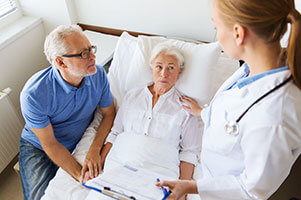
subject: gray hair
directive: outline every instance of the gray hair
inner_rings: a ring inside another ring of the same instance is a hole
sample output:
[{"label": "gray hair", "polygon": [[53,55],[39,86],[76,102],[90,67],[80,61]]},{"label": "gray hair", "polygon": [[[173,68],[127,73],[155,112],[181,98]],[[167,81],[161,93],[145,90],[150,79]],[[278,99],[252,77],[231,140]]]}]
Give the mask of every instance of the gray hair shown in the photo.
[{"label": "gray hair", "polygon": [[57,56],[60,56],[67,53],[69,49],[68,45],[65,40],[65,36],[68,35],[75,34],[73,33],[78,33],[82,34],[83,33],[81,28],[77,25],[60,25],[51,32],[49,34],[46,38],[44,44],[44,53],[46,57],[50,64],[51,63],[53,67],[57,68],[56,62],[55,59]]},{"label": "gray hair", "polygon": [[150,58],[150,67],[153,68],[154,61],[158,55],[162,53],[168,55],[174,56],[178,61],[178,65],[181,71],[184,69],[184,58],[183,54],[180,49],[179,49],[176,47],[166,43],[161,43],[157,45],[156,45],[154,49],[152,50]]}]

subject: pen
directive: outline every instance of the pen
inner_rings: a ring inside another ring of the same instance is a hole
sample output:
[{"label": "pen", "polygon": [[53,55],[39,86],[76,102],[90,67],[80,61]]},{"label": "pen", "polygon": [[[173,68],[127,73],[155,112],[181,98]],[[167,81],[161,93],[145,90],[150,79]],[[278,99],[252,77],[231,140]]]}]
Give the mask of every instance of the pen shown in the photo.
[{"label": "pen", "polygon": [[[164,196],[162,200],[164,200],[170,195],[171,191],[169,190],[168,190],[162,186],[160,186],[160,187],[163,192]],[[160,182],[160,180],[161,179],[157,178],[157,182]]]},{"label": "pen", "polygon": [[82,185],[89,189],[94,190],[101,193],[114,199],[121,200],[135,200],[137,199],[133,196],[128,196],[125,194],[113,190],[109,187],[104,186],[103,189],[98,188],[96,187],[90,186],[85,183],[82,183]]}]

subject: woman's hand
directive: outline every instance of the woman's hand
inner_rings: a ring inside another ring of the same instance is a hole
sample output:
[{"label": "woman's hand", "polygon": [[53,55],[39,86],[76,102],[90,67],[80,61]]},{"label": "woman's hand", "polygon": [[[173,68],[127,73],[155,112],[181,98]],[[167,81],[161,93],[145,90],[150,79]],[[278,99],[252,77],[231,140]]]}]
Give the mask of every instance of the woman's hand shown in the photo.
[{"label": "woman's hand", "polygon": [[189,193],[197,194],[197,185],[195,181],[189,180],[178,180],[176,181],[163,181],[156,183],[156,186],[160,187],[163,186],[167,186],[171,192],[171,193],[167,199],[168,200],[178,200],[181,198],[185,198],[185,195]]},{"label": "woman's hand", "polygon": [[88,181],[88,180],[92,179],[90,176],[90,175],[89,171],[86,171],[81,181],[79,182],[84,183]]},{"label": "woman's hand", "polygon": [[194,99],[184,96],[181,96],[180,100],[186,104],[188,105],[182,105],[182,108],[189,112],[191,114],[196,116],[200,116],[201,114],[202,109]]}]

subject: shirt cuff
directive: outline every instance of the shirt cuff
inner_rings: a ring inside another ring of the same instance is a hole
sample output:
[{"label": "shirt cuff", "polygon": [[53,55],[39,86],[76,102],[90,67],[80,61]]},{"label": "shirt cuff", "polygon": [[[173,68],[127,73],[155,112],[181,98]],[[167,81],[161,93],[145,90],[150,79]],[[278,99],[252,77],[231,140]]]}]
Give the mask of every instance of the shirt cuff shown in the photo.
[{"label": "shirt cuff", "polygon": [[180,161],[184,161],[190,163],[194,165],[197,165],[198,162],[197,155],[193,154],[195,153],[189,152],[180,152],[179,157]]},{"label": "shirt cuff", "polygon": [[105,144],[109,142],[112,144],[113,144],[116,139],[117,135],[116,135],[112,132],[110,132],[106,139]]},{"label": "shirt cuff", "polygon": [[42,123],[38,124],[31,123],[27,121],[26,122],[28,126],[29,127],[35,129],[41,129],[46,127],[50,124],[50,120],[48,120]]},{"label": "shirt cuff", "polygon": [[250,196],[246,195],[241,188],[240,185],[235,177],[230,175],[225,176],[213,177],[208,177],[197,180],[197,189],[201,199],[215,199],[236,200],[247,199],[251,199]]}]

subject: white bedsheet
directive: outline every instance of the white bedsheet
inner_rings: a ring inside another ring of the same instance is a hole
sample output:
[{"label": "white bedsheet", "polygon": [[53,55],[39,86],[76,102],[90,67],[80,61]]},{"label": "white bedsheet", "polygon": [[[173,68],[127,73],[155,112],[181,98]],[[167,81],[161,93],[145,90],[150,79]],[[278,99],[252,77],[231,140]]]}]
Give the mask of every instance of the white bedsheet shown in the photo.
[{"label": "white bedsheet", "polygon": [[[131,166],[148,170],[155,173],[160,174],[166,178],[163,180],[177,180],[179,176],[179,154],[177,149],[171,145],[156,138],[152,138],[147,136],[128,133],[121,133],[116,139],[112,148],[107,157],[104,168],[104,173],[109,170],[126,164]],[[86,200],[101,199],[108,199],[99,193],[94,191],[90,191],[88,196],[87,196]],[[197,165],[194,175],[194,178],[201,178],[202,174],[200,169],[201,165]],[[199,195],[191,195],[191,194],[187,196],[187,200],[200,200]]]},{"label": "white bedsheet", "polygon": [[179,154],[178,149],[166,142],[157,138],[141,135],[130,133],[121,133],[116,139],[107,157],[104,168],[104,172],[113,168],[116,167],[116,163],[123,165],[127,164],[127,165],[135,167],[149,170],[165,176],[171,177],[171,179],[178,179],[179,175]]},{"label": "white bedsheet", "polygon": [[[131,133],[124,133],[119,135],[114,144],[107,158],[104,168],[104,170],[110,169],[121,164],[127,164],[156,172],[172,179],[176,179],[179,175],[179,161],[177,149],[156,138],[151,138],[146,136],[130,134]],[[86,198],[89,194],[90,190],[84,188],[67,173],[63,169],[59,168],[55,177],[50,182],[41,200],[81,200]],[[87,129],[81,140],[72,154],[80,164],[83,164],[85,157],[94,138],[98,126],[101,120],[101,116],[100,111],[97,111],[91,124]],[[102,199],[108,199],[105,195]],[[99,197],[100,193],[95,196]]]},{"label": "white bedsheet", "polygon": [[[89,191],[81,186],[80,183],[75,180],[66,172],[63,169],[59,168],[54,178],[50,182],[45,192],[45,194],[42,198],[42,200],[76,200],[80,200],[85,199],[89,192]],[[94,138],[98,127],[102,118],[102,117],[100,112],[98,108],[94,115],[94,119],[90,125],[87,129],[85,133],[75,149],[73,153],[74,158],[81,164],[83,164],[85,157]]]}]

